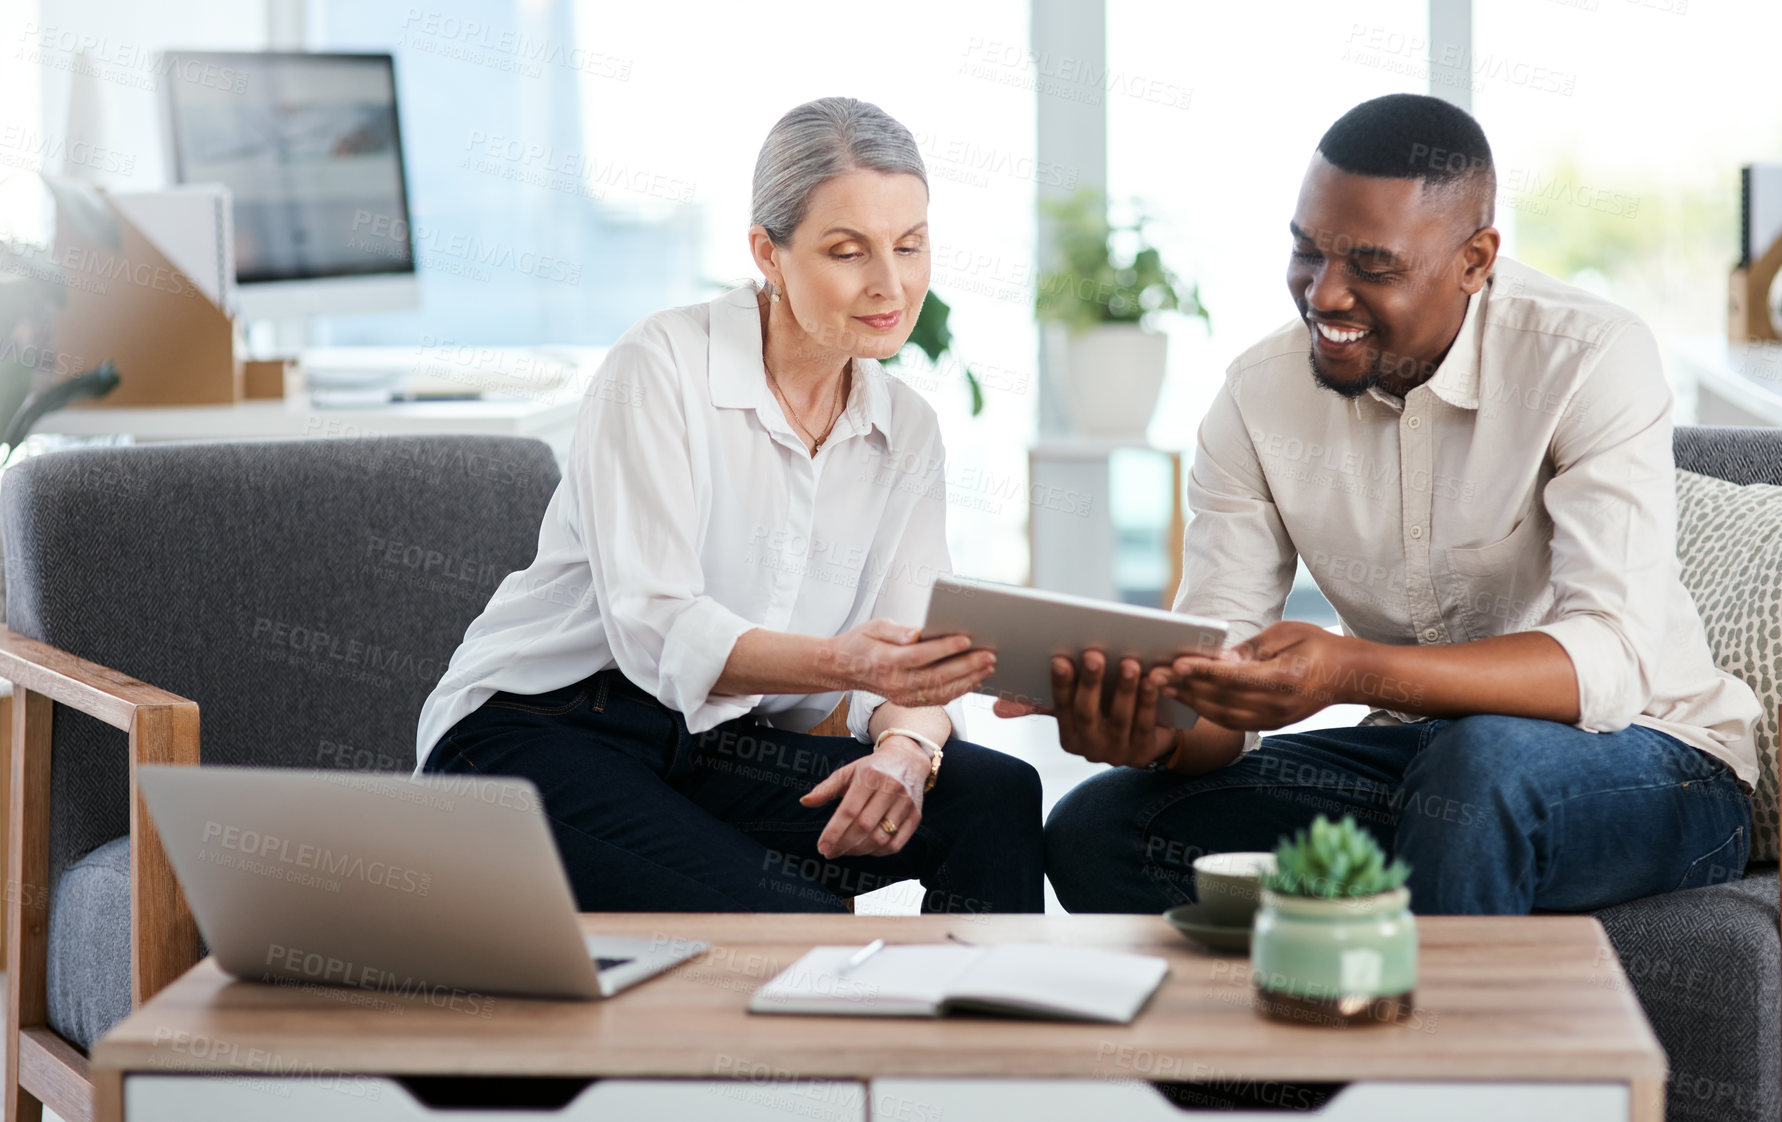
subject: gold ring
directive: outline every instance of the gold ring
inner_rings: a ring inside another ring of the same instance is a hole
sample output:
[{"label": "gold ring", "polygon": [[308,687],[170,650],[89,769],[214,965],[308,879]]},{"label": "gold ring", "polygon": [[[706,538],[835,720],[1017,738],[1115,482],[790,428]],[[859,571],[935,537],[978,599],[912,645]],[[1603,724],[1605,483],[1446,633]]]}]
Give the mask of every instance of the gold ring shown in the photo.
[{"label": "gold ring", "polygon": [[919,688],[916,699],[919,705],[927,705],[925,690]]},{"label": "gold ring", "polygon": [[885,816],[879,823],[880,828],[889,836],[895,836],[898,830],[898,824],[890,819],[889,816]]}]

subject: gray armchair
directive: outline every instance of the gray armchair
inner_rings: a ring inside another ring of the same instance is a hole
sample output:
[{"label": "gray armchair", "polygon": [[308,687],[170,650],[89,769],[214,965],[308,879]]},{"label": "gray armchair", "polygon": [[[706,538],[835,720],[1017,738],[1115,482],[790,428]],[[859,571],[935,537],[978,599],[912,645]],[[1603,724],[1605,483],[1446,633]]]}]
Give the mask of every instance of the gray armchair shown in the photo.
[{"label": "gray armchair", "polygon": [[[1754,864],[1736,881],[1628,902],[1597,913],[1669,1060],[1666,1118],[1676,1122],[1774,1122],[1782,1112],[1782,1019],[1779,1015],[1779,977],[1782,973],[1777,864]],[[1726,427],[1679,427],[1674,438],[1677,467],[1741,484],[1762,483],[1782,485],[1782,430]]]},{"label": "gray armchair", "polygon": [[7,898],[9,992],[5,1120],[36,1120],[44,1103],[70,1122],[92,1117],[85,1051],[100,1034],[198,960],[198,934],[135,790],[135,767],[146,762],[198,763],[204,763],[409,772],[419,711],[470,623],[503,578],[533,560],[541,519],[560,476],[547,445],[533,440],[468,435],[149,445],[68,450],[26,460],[7,471],[0,493],[9,628],[0,629],[0,676],[14,683],[10,877]]}]

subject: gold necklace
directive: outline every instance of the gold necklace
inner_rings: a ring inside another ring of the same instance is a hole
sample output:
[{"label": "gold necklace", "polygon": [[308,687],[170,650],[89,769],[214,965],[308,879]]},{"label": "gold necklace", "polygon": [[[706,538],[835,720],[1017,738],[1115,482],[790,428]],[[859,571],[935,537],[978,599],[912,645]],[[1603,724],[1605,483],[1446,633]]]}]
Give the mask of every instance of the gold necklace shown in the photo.
[{"label": "gold necklace", "polygon": [[[832,411],[827,425],[822,435],[818,436],[804,423],[770,369],[764,363],[764,370],[777,397],[793,421],[808,439],[814,441],[810,453],[813,459],[829,435],[839,417],[840,410],[839,406],[840,388],[842,379],[838,378],[832,397]],[[846,377],[845,370],[842,378]]]}]

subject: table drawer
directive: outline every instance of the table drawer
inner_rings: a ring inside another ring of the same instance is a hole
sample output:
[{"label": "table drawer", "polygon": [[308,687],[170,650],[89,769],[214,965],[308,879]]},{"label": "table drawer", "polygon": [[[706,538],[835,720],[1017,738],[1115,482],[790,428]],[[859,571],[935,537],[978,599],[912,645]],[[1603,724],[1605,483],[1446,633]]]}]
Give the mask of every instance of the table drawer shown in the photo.
[{"label": "table drawer", "polygon": [[866,1089],[858,1082],[815,1080],[792,1081],[604,1079],[591,1082],[566,1104],[554,1109],[492,1107],[471,1109],[427,1105],[399,1079],[334,1075],[306,1077],[142,1074],[127,1077],[124,1092],[126,1122],[435,1122],[495,1122],[514,1119],[518,1122],[610,1122],[615,1119],[695,1119],[723,1122],[865,1122]]},{"label": "table drawer", "polygon": [[959,1122],[981,1119],[997,1122],[1081,1122],[1086,1119],[1119,1119],[1123,1122],[1179,1122],[1184,1118],[1233,1118],[1229,1106],[1215,1101],[1229,1094],[1242,1094],[1261,1107],[1236,1116],[1251,1120],[1315,1118],[1321,1122],[1384,1122],[1388,1120],[1462,1122],[1628,1122],[1630,1101],[1627,1085],[1611,1083],[1578,1084],[1463,1082],[1356,1082],[1341,1086],[1328,1096],[1311,1093],[1306,1085],[1252,1079],[1159,1085],[1140,1080],[996,1079],[923,1079],[885,1078],[872,1081],[872,1122]]}]

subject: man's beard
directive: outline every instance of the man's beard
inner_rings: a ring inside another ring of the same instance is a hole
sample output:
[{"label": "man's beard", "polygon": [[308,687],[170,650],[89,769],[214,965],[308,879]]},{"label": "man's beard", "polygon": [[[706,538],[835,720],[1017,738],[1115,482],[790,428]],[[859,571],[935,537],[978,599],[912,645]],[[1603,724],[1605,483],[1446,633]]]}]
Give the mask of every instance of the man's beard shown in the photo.
[{"label": "man's beard", "polygon": [[1368,390],[1381,384],[1385,376],[1381,353],[1377,350],[1373,365],[1361,378],[1348,382],[1338,382],[1328,377],[1319,365],[1315,351],[1308,350],[1308,362],[1314,379],[1318,385],[1343,397],[1353,399],[1365,394]]}]

